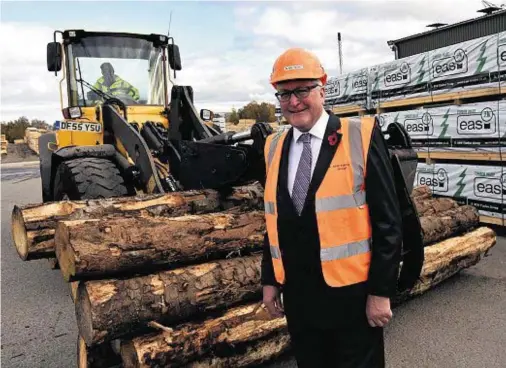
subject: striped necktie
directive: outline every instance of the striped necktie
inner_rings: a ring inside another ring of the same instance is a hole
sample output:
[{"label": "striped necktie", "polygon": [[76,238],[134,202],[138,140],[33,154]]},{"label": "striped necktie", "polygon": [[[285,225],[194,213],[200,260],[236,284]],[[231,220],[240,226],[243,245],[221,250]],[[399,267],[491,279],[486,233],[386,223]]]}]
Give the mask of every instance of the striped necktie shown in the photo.
[{"label": "striped necktie", "polygon": [[308,133],[304,133],[299,137],[298,141],[303,143],[303,148],[295,178],[292,193],[292,200],[298,214],[301,214],[305,201],[310,182],[311,174],[312,155],[311,148],[311,135]]}]

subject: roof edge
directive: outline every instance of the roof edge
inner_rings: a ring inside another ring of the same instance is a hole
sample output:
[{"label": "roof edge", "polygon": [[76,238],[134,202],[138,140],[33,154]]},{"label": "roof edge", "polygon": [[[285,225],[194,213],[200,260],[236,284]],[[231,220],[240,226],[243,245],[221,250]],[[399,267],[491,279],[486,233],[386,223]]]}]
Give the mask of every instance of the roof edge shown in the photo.
[{"label": "roof edge", "polygon": [[433,33],[439,32],[442,30],[453,28],[463,24],[475,22],[475,21],[487,18],[489,18],[504,14],[506,13],[506,9],[498,11],[493,13],[480,16],[462,21],[456,23],[441,27],[431,30],[422,32],[412,35],[397,39],[393,40],[388,40],[387,43],[388,46],[391,46],[401,42],[426,36]]}]

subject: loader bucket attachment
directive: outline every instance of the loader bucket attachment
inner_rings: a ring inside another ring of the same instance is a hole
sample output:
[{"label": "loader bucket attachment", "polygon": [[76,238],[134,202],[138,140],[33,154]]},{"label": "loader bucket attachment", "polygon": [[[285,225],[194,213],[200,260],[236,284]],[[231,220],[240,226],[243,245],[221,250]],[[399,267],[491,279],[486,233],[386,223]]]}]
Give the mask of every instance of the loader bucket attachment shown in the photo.
[{"label": "loader bucket attachment", "polygon": [[412,148],[411,139],[405,130],[403,126],[398,123],[394,123],[389,125],[386,132],[389,136],[387,143],[392,158],[395,157],[396,161],[399,163],[404,183],[407,189],[409,194],[411,194],[413,189],[418,159],[416,152]]},{"label": "loader bucket attachment", "polygon": [[390,137],[386,140],[390,154],[394,175],[397,195],[403,223],[403,238],[402,263],[401,270],[398,282],[398,291],[403,292],[413,288],[420,275],[424,260],[423,232],[417,210],[411,198],[411,194],[413,189],[417,165],[417,155],[411,145],[411,140],[409,136],[402,125],[395,123],[388,126],[387,133]]}]

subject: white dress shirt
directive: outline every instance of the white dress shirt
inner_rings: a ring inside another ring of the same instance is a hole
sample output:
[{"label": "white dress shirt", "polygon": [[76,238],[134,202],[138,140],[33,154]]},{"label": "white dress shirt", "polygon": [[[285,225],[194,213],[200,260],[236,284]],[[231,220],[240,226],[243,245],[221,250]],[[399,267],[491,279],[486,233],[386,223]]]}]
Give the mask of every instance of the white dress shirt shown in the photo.
[{"label": "white dress shirt", "polygon": [[[325,133],[329,117],[329,115],[324,109],[322,114],[313,127],[308,131],[311,135],[311,150],[312,154],[311,171],[311,179],[313,174],[319,154],[321,146]],[[304,133],[294,127],[293,132],[293,140],[290,147],[288,162],[288,183],[287,183],[290,196],[292,195],[292,191],[297,170],[299,162],[303,149],[303,143],[298,141],[299,137]]]}]

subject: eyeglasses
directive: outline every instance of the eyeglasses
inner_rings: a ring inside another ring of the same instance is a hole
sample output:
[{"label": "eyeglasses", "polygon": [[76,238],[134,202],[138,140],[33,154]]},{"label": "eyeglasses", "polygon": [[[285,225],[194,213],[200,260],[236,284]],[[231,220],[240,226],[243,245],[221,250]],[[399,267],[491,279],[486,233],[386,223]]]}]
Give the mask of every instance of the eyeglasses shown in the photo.
[{"label": "eyeglasses", "polygon": [[292,94],[294,94],[299,100],[302,99],[307,98],[313,89],[317,87],[321,87],[320,85],[316,84],[316,85],[305,87],[300,87],[294,90],[288,90],[280,92],[275,93],[276,98],[281,102],[288,102],[290,99]]}]

